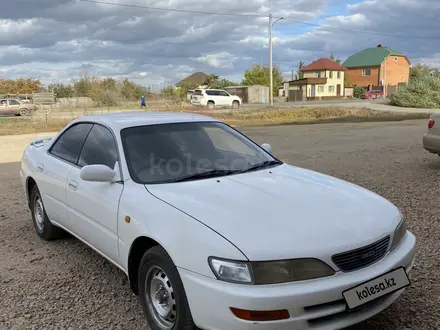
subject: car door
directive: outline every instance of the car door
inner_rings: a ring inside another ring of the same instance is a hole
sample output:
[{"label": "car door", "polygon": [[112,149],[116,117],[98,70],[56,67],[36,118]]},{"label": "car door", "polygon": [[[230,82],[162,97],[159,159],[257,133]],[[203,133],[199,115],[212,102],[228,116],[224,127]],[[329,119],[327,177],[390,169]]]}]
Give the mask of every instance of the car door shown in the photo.
[{"label": "car door", "polygon": [[230,95],[225,91],[219,91],[219,98],[222,106],[231,106],[232,104],[232,99]]},{"label": "car door", "polygon": [[71,224],[73,232],[108,258],[119,264],[117,222],[119,200],[123,190],[123,183],[95,182],[85,181],[80,178],[80,171],[82,167],[87,165],[102,164],[116,170],[120,173],[119,168],[117,144],[113,134],[109,129],[99,124],[95,124],[88,135],[83,147],[76,166],[72,167],[68,175],[68,179],[66,193],[66,200],[68,212],[69,223]]},{"label": "car door", "polygon": [[17,114],[19,113],[20,105],[21,105],[17,100],[13,99],[8,99],[8,113],[11,114]]},{"label": "car door", "polygon": [[90,131],[93,125],[89,123],[81,123],[72,125],[61,134],[51,146],[46,154],[41,157],[36,165],[38,173],[37,178],[38,186],[44,202],[46,212],[49,218],[67,228],[70,228],[68,221],[66,203],[66,187],[68,174],[77,161],[87,135]]},{"label": "car door", "polygon": [[0,99],[0,115],[5,115],[9,114],[8,111],[7,100],[5,99]]}]

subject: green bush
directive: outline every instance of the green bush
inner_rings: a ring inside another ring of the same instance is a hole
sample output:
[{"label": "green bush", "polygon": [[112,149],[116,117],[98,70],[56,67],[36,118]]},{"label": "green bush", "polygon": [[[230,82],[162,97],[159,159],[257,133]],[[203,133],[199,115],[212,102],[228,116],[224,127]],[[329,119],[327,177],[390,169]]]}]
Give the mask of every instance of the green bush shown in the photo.
[{"label": "green bush", "polygon": [[408,84],[399,88],[398,91],[390,96],[391,104],[402,107],[423,108],[440,108],[440,77],[430,76],[422,76],[410,80]]},{"label": "green bush", "polygon": [[367,91],[364,88],[356,86],[355,88],[354,86],[353,97],[355,98],[359,98]]}]

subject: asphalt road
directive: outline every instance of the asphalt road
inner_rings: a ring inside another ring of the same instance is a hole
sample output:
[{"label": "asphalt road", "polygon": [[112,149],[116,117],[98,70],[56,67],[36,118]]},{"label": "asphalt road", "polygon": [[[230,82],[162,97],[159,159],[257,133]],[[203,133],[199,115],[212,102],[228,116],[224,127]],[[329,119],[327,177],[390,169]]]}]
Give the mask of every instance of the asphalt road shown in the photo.
[{"label": "asphalt road", "polygon": [[[382,195],[398,205],[406,216],[409,228],[417,237],[416,265],[412,275],[412,285],[391,307],[368,321],[350,329],[363,330],[440,329],[440,227],[439,223],[440,157],[425,152],[421,145],[421,137],[426,128],[426,120],[405,122],[349,124],[327,124],[304,126],[257,127],[241,129],[258,142],[269,142],[272,146],[274,154],[283,160],[295,165],[320,171],[361,185]],[[137,330],[146,328],[138,299],[131,294],[125,277],[119,270],[74,238],[45,243],[35,235],[18,176],[19,164],[13,163],[0,165],[0,241],[1,251],[0,274],[0,329],[20,330],[29,329],[118,329]]]}]

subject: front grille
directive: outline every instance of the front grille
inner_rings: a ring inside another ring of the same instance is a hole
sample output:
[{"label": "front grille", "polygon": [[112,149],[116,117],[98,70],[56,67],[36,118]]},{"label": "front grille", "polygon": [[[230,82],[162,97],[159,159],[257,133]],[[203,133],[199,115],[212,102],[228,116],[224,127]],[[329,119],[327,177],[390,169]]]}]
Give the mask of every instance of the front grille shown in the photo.
[{"label": "front grille", "polygon": [[386,254],[387,250],[389,244],[390,236],[386,236],[378,241],[369,245],[353,250],[334,255],[332,256],[332,260],[339,269],[346,272],[354,271],[368,266],[380,260]]}]

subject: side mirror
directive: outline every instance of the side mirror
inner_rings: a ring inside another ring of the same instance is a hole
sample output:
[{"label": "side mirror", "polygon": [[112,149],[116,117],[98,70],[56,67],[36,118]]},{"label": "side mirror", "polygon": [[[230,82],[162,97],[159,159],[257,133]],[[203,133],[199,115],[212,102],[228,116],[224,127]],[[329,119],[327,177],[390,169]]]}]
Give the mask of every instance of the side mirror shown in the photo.
[{"label": "side mirror", "polygon": [[271,145],[267,143],[263,143],[261,146],[263,149],[269,153],[273,152],[272,151]]},{"label": "side mirror", "polygon": [[102,165],[96,164],[94,165],[87,165],[83,167],[80,171],[80,176],[82,180],[96,182],[112,182],[116,175],[116,172],[112,169],[105,165]]}]

